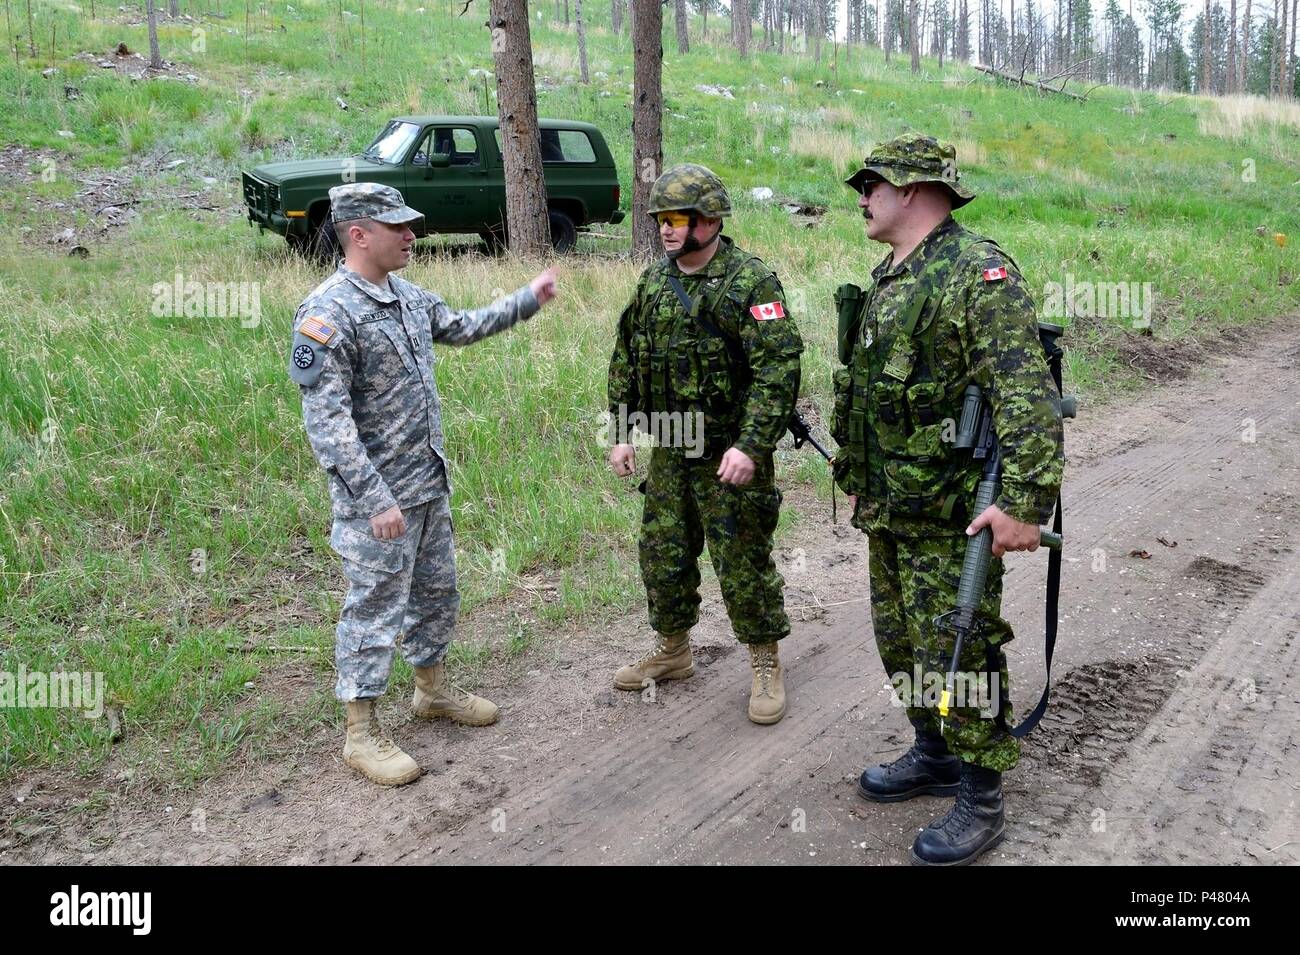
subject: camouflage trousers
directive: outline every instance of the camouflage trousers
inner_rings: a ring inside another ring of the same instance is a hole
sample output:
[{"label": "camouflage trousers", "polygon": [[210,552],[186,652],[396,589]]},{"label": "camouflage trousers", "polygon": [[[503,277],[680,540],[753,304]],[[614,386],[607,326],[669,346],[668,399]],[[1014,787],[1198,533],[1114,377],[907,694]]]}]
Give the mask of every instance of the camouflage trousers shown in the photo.
[{"label": "camouflage trousers", "polygon": [[741,643],[769,643],[785,637],[791,628],[783,604],[783,580],[771,555],[782,495],[773,482],[773,462],[771,454],[757,460],[753,482],[740,488],[721,482],[716,475],[721,457],[688,459],[682,449],[655,447],[652,452],[639,543],[640,570],[646,590],[651,627],[664,634],[689,630],[698,620],[700,574],[698,561],[706,541],[734,633]]},{"label": "camouflage trousers", "polygon": [[394,541],[374,538],[367,519],[334,520],[330,546],[341,556],[348,589],[336,633],[336,696],[343,701],[376,698],[385,693],[396,646],[400,641],[404,658],[414,667],[430,667],[442,659],[449,647],[459,607],[450,506],[446,495],[403,511],[408,530]]},{"label": "camouflage trousers", "polygon": [[[1000,615],[1003,563],[995,557],[990,563],[987,586],[973,630],[964,643],[955,690],[958,706],[941,723],[937,706],[951,660],[955,633],[934,626],[933,618],[954,608],[967,539],[961,530],[939,536],[909,537],[882,531],[868,533],[872,616],[877,645],[887,676],[915,728],[941,732],[950,750],[964,761],[998,771],[1012,770],[1019,758],[1019,742],[998,726],[995,718],[1000,704],[1010,726],[1012,719],[1006,658],[1002,648],[1014,637],[1011,627]],[[989,675],[991,644],[996,662],[996,679]]]}]

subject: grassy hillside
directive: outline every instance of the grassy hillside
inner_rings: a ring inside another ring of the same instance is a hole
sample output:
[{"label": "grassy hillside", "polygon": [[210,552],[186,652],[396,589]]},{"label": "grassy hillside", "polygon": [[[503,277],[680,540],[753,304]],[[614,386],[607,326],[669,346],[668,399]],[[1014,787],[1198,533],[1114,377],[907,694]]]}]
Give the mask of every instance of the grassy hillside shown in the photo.
[{"label": "grassy hillside", "polygon": [[[342,584],[329,548],[326,488],[303,436],[296,392],[283,370],[289,319],[321,270],[287,255],[280,239],[251,230],[239,209],[238,170],[268,159],[359,152],[391,113],[494,111],[484,4],[366,4],[364,43],[357,2],[261,2],[249,15],[227,0],[226,17],[161,23],[167,78],[132,79],[144,63],[111,55],[117,43],[148,51],[139,10],[36,0],[34,57],[24,36],[0,68],[0,154],[9,183],[0,199],[0,672],[75,669],[102,672],[126,737],[113,748],[107,722],[55,709],[0,709],[0,776],[30,765],[97,767],[111,751],[142,778],[191,779],[335,716],[327,695],[332,629]],[[865,277],[884,250],[866,243],[853,195],[840,182],[874,142],[913,127],[955,141],[962,170],[982,196],[958,216],[1002,243],[1038,290],[1053,282],[1152,283],[1154,342],[1212,338],[1223,329],[1295,309],[1295,251],[1297,182],[1300,178],[1300,109],[1099,89],[1084,104],[998,87],[969,69],[927,65],[919,77],[867,50],[738,57],[727,47],[701,44],[695,21],[693,53],[680,57],[666,25],[665,159],[706,162],[730,183],[738,212],[727,230],[780,272],[805,339],[805,392],[824,407],[833,362],[831,289]],[[565,638],[565,622],[618,611],[638,602],[634,541],[639,498],[604,468],[599,425],[612,324],[636,281],[623,223],[563,262],[562,299],[526,327],[468,350],[440,353],[466,610],[507,600],[506,625],[461,646],[454,663],[463,668],[504,663]],[[542,115],[590,120],[607,132],[630,198],[630,39],[608,32],[602,7],[589,28],[591,85],[577,83],[576,37],[542,4],[533,31]],[[459,240],[435,240],[407,273],[457,305],[477,305],[531,277],[537,264],[483,257]],[[1072,323],[1070,376],[1085,399],[1132,387],[1133,323],[1090,318]],[[155,316],[153,285],[184,280],[257,283],[261,319]],[[317,692],[279,692],[278,673],[304,647]],[[812,455],[783,456],[784,479],[830,487]],[[799,216],[748,196],[759,185],[814,212]],[[729,87],[734,99],[696,90],[699,85]]]}]

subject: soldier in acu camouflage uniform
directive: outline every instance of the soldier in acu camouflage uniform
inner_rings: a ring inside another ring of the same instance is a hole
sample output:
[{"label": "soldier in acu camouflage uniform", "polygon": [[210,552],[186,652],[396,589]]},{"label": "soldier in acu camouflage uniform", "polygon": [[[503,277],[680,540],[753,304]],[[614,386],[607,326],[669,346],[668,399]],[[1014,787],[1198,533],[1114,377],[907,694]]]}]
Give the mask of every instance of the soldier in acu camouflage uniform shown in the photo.
[{"label": "soldier in acu camouflage uniform", "polygon": [[[1040,344],[1035,307],[1014,262],[991,241],[965,230],[949,214],[975,197],[957,178],[954,148],[927,136],[907,134],[878,147],[846,184],[858,192],[869,238],[889,244],[893,250],[872,273],[872,287],[842,286],[837,293],[845,339],[841,341],[833,432],[841,447],[834,467],[841,487],[856,498],[854,524],[869,536],[872,615],[877,644],[887,674],[893,679],[917,733],[915,745],[895,762],[864,771],[858,793],[876,802],[898,801],[923,793],[957,795],[953,809],[920,833],[912,849],[912,860],[925,864],[968,863],[1001,840],[1004,828],[1001,775],[1018,762],[1018,742],[992,714],[972,705],[959,708],[941,725],[934,704],[913,681],[917,672],[942,680],[952,651],[954,635],[933,625],[933,617],[954,607],[968,535],[987,525],[993,531],[993,554],[1037,549],[1040,525],[1050,519],[1064,470],[1060,401]],[[973,381],[989,400],[1004,467],[1000,500],[981,515],[967,513],[981,472],[969,453],[952,448],[964,390]],[[983,603],[959,665],[963,672],[984,674],[1009,718],[1008,678],[1003,648],[1014,634],[1000,615],[1002,561],[994,560]]]},{"label": "soldier in acu camouflage uniform", "polygon": [[[699,556],[706,541],[734,632],[749,648],[753,673],[748,718],[763,725],[780,721],[787,707],[776,643],[790,632],[783,604],[783,581],[770,554],[782,496],[774,484],[773,449],[787,428],[798,392],[802,343],[795,321],[788,315],[780,282],[769,268],[721,234],[723,218],[732,212],[722,181],[702,165],[684,164],[668,169],[652,187],[648,212],[657,219],[667,258],[646,269],[619,321],[609,376],[609,410],[624,436],[630,416],[646,415],[660,440],[651,455],[639,547],[640,565],[656,640],[648,655],[616,672],[615,687],[637,691],[657,681],[693,676],[689,631],[698,619]],[[630,476],[635,470],[634,449],[625,436],[612,450],[609,459],[615,474]],[[676,436],[654,426],[655,417],[681,427]]]},{"label": "soldier in acu camouflage uniform", "polygon": [[467,345],[529,318],[555,294],[554,272],[549,269],[520,290],[478,311],[452,311],[440,297],[390,273],[408,264],[415,237],[408,224],[421,218],[394,188],[372,183],[355,183],[330,189],[331,212],[346,261],[311,293],[297,312],[288,368],[300,388],[307,434],[318,460],[327,473],[334,517],[330,546],[340,555],[349,587],[336,633],[337,696],[348,708],[344,762],[385,786],[410,782],[420,774],[418,764],[384,735],[374,714],[375,700],[386,690],[396,643],[415,671],[415,715],[484,726],[497,720],[497,705],[449,684],[443,668],[458,609],[448,478],[432,344]]}]

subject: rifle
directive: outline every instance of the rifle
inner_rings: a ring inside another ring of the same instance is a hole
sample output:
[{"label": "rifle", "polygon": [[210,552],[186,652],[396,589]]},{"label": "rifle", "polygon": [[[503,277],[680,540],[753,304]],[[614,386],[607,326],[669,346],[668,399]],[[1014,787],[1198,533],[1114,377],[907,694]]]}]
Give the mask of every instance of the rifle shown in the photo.
[{"label": "rifle", "polygon": [[[833,457],[813,436],[806,422],[797,409],[793,409],[787,428],[792,436],[795,449],[801,449],[805,443],[811,444],[823,457],[829,464],[833,464]],[[837,523],[837,511],[835,495],[835,484],[832,478],[831,494],[833,522]]]},{"label": "rifle", "polygon": [[[984,594],[992,553],[992,530],[986,526],[967,541],[955,609],[934,617],[933,623],[937,628],[954,630],[955,634],[954,648],[939,705],[941,724],[952,709],[955,679],[963,645],[974,626],[975,616]],[[992,410],[978,385],[972,384],[966,388],[954,445],[956,450],[970,450],[974,461],[984,461],[981,476],[971,514],[976,518],[996,501],[1000,493],[1002,463],[992,420]],[[1050,689],[1050,669],[1056,636],[1062,539],[1061,501],[1058,496],[1052,530],[1040,529],[1040,544],[1051,550],[1049,557],[1046,635],[1047,683],[1038,705],[1021,726],[1011,729],[1006,727],[1001,704],[997,718],[999,724],[1017,739],[1031,731],[1045,712]],[[1057,341],[1063,330],[1061,326],[1039,322],[1039,334],[1058,393],[1061,389],[1061,351]],[[1062,418],[1075,418],[1078,402],[1072,395],[1060,398]],[[991,659],[985,667],[994,674]]]}]

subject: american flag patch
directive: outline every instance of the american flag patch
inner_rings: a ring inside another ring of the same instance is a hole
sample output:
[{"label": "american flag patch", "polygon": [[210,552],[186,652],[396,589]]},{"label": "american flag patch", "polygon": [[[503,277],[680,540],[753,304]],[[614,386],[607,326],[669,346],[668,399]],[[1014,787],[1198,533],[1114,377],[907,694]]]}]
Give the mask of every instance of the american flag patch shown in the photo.
[{"label": "american flag patch", "polygon": [[777,301],[769,303],[752,306],[749,310],[755,320],[761,321],[777,319],[785,317],[783,307],[781,302]]},{"label": "american flag patch", "polygon": [[1003,280],[1007,278],[1007,270],[1003,265],[995,268],[988,268],[983,270],[982,277],[985,282]]},{"label": "american flag patch", "polygon": [[306,319],[299,328],[300,333],[324,345],[328,345],[337,332],[337,328],[318,317],[313,316]]}]

